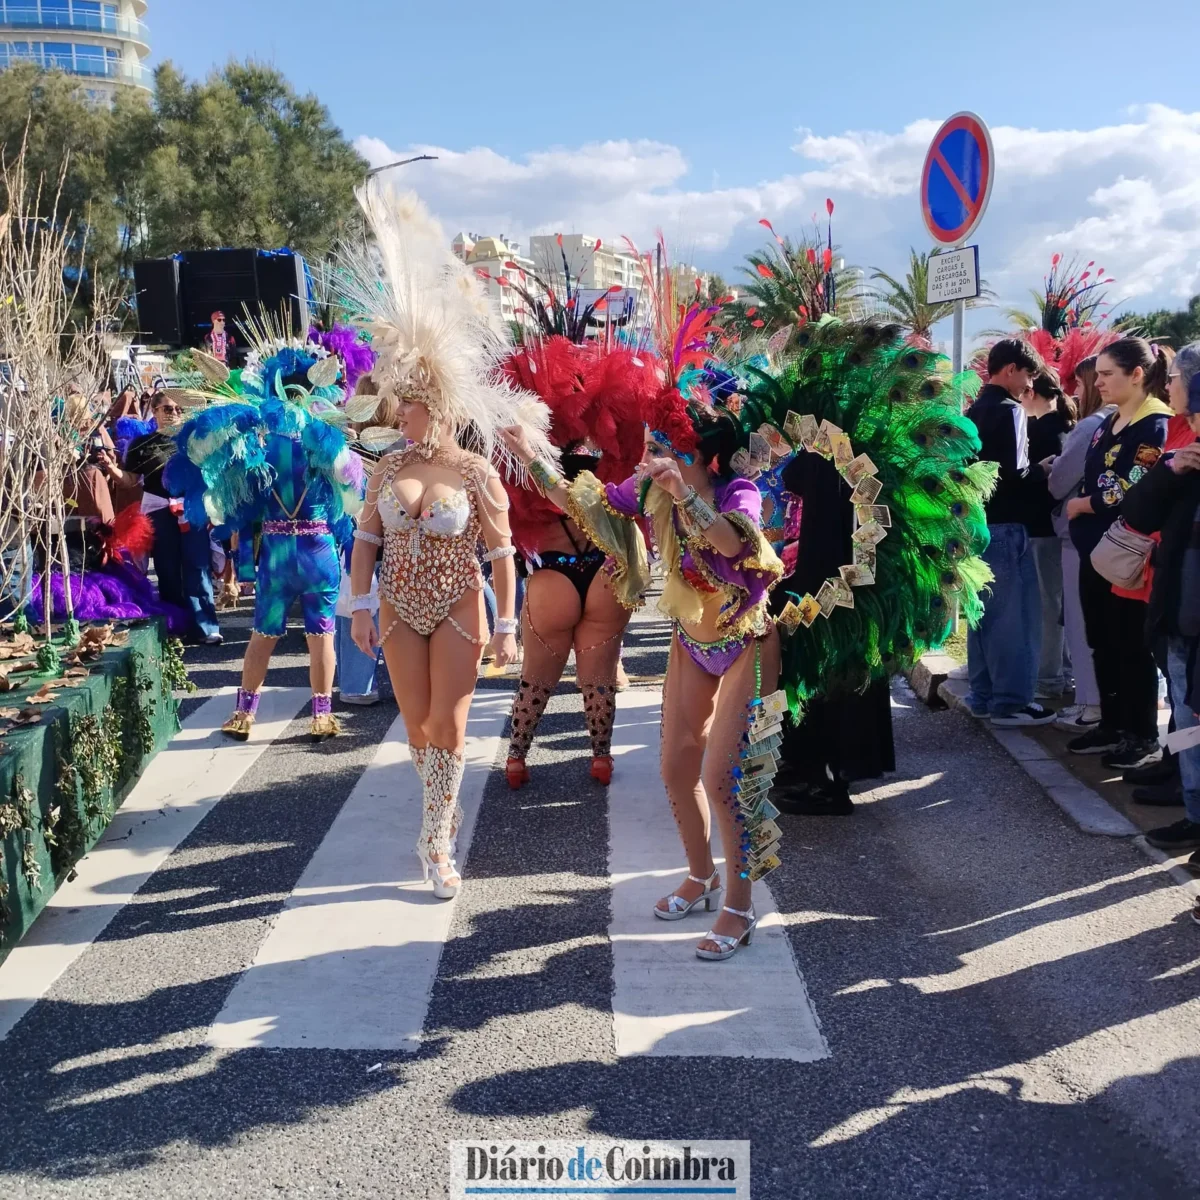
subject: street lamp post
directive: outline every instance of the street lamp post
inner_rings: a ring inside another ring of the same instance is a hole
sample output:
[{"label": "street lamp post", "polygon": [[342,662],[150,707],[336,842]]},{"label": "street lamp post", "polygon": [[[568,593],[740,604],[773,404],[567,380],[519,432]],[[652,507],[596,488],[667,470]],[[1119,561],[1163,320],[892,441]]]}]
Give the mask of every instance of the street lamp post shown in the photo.
[{"label": "street lamp post", "polygon": [[419,155],[407,159],[394,162],[370,169],[366,173],[365,179],[369,179],[387,170],[420,161],[436,161],[438,156],[424,155]]}]

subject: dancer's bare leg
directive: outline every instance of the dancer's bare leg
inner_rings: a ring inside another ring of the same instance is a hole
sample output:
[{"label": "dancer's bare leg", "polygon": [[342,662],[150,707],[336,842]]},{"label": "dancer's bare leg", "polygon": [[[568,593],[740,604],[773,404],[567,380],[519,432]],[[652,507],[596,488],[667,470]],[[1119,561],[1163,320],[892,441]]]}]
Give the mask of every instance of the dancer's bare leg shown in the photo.
[{"label": "dancer's bare leg", "polygon": [[[710,845],[711,821],[710,807],[701,780],[710,723],[720,681],[695,664],[673,635],[664,690],[661,730],[662,745],[661,754],[662,777],[687,858],[689,875],[706,880],[715,872]],[[674,893],[690,903],[704,892],[701,885],[685,880]],[[666,896],[656,904],[661,911],[668,911],[668,901]]]},{"label": "dancer's bare leg", "polygon": [[[725,863],[726,891],[724,904],[740,911],[749,910],[752,884],[739,876],[744,864],[741,845],[741,824],[736,820],[739,805],[732,793],[733,768],[739,763],[742,739],[749,717],[749,705],[755,694],[756,678],[756,645],[758,650],[758,669],[761,673],[761,695],[765,696],[776,690],[779,672],[780,653],[777,633],[772,629],[765,637],[750,645],[721,679],[703,764],[703,787],[720,833]],[[712,925],[713,932],[736,937],[745,931],[746,921],[722,911]],[[722,949],[713,942],[701,941],[700,948],[716,951]]]}]

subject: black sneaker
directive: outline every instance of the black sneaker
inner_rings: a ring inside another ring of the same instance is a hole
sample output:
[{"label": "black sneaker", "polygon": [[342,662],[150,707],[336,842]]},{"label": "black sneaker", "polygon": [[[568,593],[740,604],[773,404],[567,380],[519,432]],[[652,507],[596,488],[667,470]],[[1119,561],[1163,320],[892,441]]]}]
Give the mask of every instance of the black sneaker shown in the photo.
[{"label": "black sneaker", "polygon": [[1088,755],[1105,754],[1117,750],[1121,745],[1123,740],[1120,733],[1100,726],[1070,741],[1067,746],[1070,753],[1078,755]]},{"label": "black sneaker", "polygon": [[994,726],[1006,727],[1043,726],[1053,723],[1057,717],[1057,711],[1035,702],[1012,714],[1006,716],[992,715],[991,722]]},{"label": "black sneaker", "polygon": [[1125,771],[1160,761],[1163,752],[1161,745],[1154,739],[1128,738],[1116,750],[1103,756],[1101,763],[1106,769]]},{"label": "black sneaker", "polygon": [[1177,782],[1179,778],[1179,765],[1177,755],[1164,753],[1159,761],[1126,771],[1123,776],[1123,782],[1136,786],[1149,786],[1166,783]]},{"label": "black sneaker", "polygon": [[1135,802],[1143,805],[1159,807],[1182,806],[1184,802],[1181,783],[1175,781],[1150,786],[1133,788],[1132,797]]},{"label": "black sneaker", "polygon": [[1185,818],[1170,825],[1149,831],[1145,835],[1147,843],[1159,849],[1174,852],[1200,849],[1200,823]]}]

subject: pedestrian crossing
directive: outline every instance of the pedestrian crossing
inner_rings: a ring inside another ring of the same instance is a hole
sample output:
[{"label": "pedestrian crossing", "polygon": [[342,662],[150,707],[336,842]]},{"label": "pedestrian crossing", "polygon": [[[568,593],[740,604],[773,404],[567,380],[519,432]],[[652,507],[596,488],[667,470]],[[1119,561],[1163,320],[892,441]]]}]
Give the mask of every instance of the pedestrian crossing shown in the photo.
[{"label": "pedestrian crossing", "polygon": [[165,749],[153,759],[116,814],[101,840],[76,866],[75,878],[59,888],[30,930],[0,966],[0,1039],[4,1038],[27,1011],[86,950],[131,898],[280,736],[310,698],[307,688],[263,688],[253,740],[235,744],[219,732],[229,714],[236,689],[228,687],[204,703],[187,721]]},{"label": "pedestrian crossing", "polygon": [[[435,900],[412,852],[422,819],[419,784],[409,758],[403,719],[396,717],[206,1032],[211,1048],[362,1050],[411,1054],[420,1051],[443,948],[455,936],[458,901]],[[752,946],[724,964],[703,963],[693,953],[711,918],[707,913],[672,925],[655,920],[650,908],[687,872],[658,771],[661,692],[639,687],[620,694],[613,747],[617,773],[608,794],[608,874],[612,976],[612,1054],[623,1057],[748,1057],[813,1062],[830,1054],[780,915],[765,884],[754,889],[761,923]],[[306,704],[306,690],[266,689],[251,742],[233,745],[218,734],[229,707],[228,693],[204,703],[141,779],[107,834],[0,969],[0,1039],[74,966],[117,913],[279,737]],[[470,846],[481,804],[511,802],[500,771],[511,693],[481,685],[470,710],[458,853],[465,889],[489,887],[489,879],[471,879]],[[536,772],[528,793],[533,799],[544,772]]]}]

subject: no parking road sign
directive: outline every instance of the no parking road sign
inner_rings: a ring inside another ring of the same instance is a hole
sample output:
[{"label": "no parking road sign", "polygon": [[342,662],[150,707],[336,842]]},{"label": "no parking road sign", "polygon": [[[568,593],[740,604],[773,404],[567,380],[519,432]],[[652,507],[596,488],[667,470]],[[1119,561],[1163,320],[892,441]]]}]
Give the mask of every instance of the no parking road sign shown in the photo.
[{"label": "no parking road sign", "polygon": [[977,227],[987,206],[994,177],[994,155],[989,131],[981,118],[970,112],[960,112],[947,120],[937,132],[926,155],[921,182],[921,207],[927,230],[937,243],[949,246],[961,245]]}]

